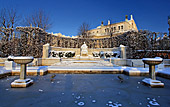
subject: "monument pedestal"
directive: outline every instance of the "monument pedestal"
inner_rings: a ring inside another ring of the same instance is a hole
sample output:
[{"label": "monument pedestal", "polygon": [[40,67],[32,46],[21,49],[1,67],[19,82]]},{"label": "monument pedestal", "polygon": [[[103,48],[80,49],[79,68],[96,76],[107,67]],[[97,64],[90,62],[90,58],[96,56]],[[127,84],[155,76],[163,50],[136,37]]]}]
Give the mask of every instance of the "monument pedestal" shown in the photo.
[{"label": "monument pedestal", "polygon": [[33,80],[32,80],[29,78],[25,79],[21,80],[23,79],[18,79],[12,82],[11,85],[12,88],[24,88],[29,86],[33,84]]},{"label": "monument pedestal", "polygon": [[152,87],[153,88],[160,88],[164,87],[164,83],[160,83],[162,82],[158,80],[154,80],[150,78],[146,78],[142,80],[143,83]]},{"label": "monument pedestal", "polygon": [[88,55],[88,47],[85,43],[84,41],[84,44],[81,46],[80,55],[77,55],[76,58],[78,60],[92,60],[94,58],[90,55]]}]

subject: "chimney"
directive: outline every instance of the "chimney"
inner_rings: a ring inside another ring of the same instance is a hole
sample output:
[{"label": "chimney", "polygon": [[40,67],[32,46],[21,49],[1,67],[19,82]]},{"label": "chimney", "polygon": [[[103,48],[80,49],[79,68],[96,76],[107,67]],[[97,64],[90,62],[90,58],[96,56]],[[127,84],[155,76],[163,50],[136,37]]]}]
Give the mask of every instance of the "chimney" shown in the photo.
[{"label": "chimney", "polygon": [[128,21],[128,15],[125,16],[125,21]]},{"label": "chimney", "polygon": [[108,20],[108,25],[110,25],[110,20]]},{"label": "chimney", "polygon": [[133,20],[133,15],[131,15],[131,20]]},{"label": "chimney", "polygon": [[101,23],[101,26],[103,26],[103,20]]}]

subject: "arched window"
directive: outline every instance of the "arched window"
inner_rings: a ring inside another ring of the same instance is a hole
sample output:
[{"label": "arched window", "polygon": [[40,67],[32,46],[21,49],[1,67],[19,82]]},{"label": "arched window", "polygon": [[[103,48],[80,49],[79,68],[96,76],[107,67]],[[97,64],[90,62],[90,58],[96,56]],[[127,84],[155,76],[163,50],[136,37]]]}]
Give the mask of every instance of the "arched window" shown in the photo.
[{"label": "arched window", "polygon": [[120,26],[118,26],[119,31],[120,30]]},{"label": "arched window", "polygon": [[122,31],[123,29],[123,24],[121,27]]}]

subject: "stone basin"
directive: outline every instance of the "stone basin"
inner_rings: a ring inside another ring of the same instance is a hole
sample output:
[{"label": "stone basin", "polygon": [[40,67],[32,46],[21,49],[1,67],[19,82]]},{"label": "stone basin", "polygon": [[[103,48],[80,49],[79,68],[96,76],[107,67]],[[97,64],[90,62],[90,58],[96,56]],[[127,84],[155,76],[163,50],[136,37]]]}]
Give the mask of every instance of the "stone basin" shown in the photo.
[{"label": "stone basin", "polygon": [[29,86],[32,84],[33,84],[33,80],[32,80],[28,78],[26,78],[26,72],[27,68],[26,64],[31,63],[33,61],[34,57],[30,56],[17,56],[15,57],[11,56],[7,59],[10,59],[12,62],[12,60],[16,63],[21,64],[20,67],[20,79],[18,79],[11,83],[11,87],[22,88]]},{"label": "stone basin", "polygon": [[162,63],[163,59],[159,57],[155,57],[157,58],[143,58],[142,60],[145,64],[152,65],[157,65],[161,63]]},{"label": "stone basin", "polygon": [[32,62],[34,58],[35,57],[29,56],[16,56],[18,57],[14,57],[12,58],[15,63],[22,64],[27,64]]},{"label": "stone basin", "polygon": [[157,58],[143,58],[142,60],[144,63],[149,65],[149,72],[150,78],[146,78],[142,80],[144,84],[146,84],[152,87],[164,87],[164,83],[160,83],[162,82],[158,80],[156,80],[155,69],[155,65],[157,65],[161,63],[162,63],[163,59],[159,57],[155,57]]}]

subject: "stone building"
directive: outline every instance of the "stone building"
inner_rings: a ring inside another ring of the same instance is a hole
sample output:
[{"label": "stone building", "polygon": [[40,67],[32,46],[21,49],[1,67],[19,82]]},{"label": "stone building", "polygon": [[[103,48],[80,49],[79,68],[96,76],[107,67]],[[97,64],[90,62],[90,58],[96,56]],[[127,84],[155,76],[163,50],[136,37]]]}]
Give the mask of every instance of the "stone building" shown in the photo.
[{"label": "stone building", "polygon": [[[71,48],[80,48],[81,44],[82,46],[84,42],[88,45],[89,48],[111,48],[119,46],[121,44],[119,43],[124,44],[124,38],[120,38],[122,37],[121,35],[124,35],[124,33],[129,32],[138,32],[138,30],[135,22],[132,15],[131,16],[130,20],[128,20],[128,16],[125,17],[125,21],[119,22],[120,23],[115,23],[111,24],[109,20],[108,23],[108,25],[103,25],[103,21],[100,27],[99,25],[96,29],[94,29],[87,31],[87,36],[85,37],[81,36],[83,37],[75,36],[77,37],[70,37],[60,34],[61,33],[55,34],[49,34],[53,37],[51,45],[56,47]],[[121,37],[117,37],[120,36],[121,36]]]},{"label": "stone building", "polygon": [[138,32],[138,30],[135,22],[132,15],[131,16],[130,20],[128,20],[128,16],[126,14],[125,21],[120,22],[111,24],[110,20],[108,20],[108,24],[106,25],[104,25],[102,21],[101,25],[94,29],[87,31],[87,34],[88,38],[107,38],[112,37],[123,34],[124,33],[129,31],[133,31]]}]

